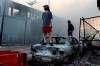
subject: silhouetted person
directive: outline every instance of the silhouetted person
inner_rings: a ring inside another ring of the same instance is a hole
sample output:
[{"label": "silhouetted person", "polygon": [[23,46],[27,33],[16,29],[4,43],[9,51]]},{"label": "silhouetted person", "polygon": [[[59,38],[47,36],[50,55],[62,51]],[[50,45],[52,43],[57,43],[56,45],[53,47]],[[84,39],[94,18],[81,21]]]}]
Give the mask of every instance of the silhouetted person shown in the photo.
[{"label": "silhouetted person", "polygon": [[68,36],[73,36],[74,26],[72,25],[70,20],[68,20]]},{"label": "silhouetted person", "polygon": [[43,37],[44,41],[43,41],[45,45],[46,43],[46,37],[48,33],[50,43],[52,43],[51,37],[52,27],[52,20],[53,16],[52,18],[52,12],[50,10],[48,5],[44,5],[43,7],[44,7],[45,12],[43,12],[42,17],[42,27]]}]

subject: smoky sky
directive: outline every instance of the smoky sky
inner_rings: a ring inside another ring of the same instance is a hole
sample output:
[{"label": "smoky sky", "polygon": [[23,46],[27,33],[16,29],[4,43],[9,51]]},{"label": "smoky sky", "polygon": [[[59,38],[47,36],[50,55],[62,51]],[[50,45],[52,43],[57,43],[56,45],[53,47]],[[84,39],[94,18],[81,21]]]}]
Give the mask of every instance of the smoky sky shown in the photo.
[{"label": "smoky sky", "polygon": [[[88,17],[98,16],[100,13],[100,12],[97,7],[97,0],[50,0],[50,10],[52,11],[53,15],[60,17],[67,21],[67,20],[71,20],[73,25],[75,26],[75,32],[74,33],[78,32],[79,28],[79,26],[80,18],[83,17],[87,18]],[[35,5],[30,6],[25,2],[29,2],[29,0],[13,0],[15,1],[26,5],[33,8],[37,9],[41,11],[45,11],[43,9],[43,5],[48,4],[48,0],[35,0],[38,2],[34,4]],[[78,33],[77,34],[78,36]]]},{"label": "smoky sky", "polygon": [[[66,20],[70,19],[71,20],[76,22],[80,21],[77,19],[80,19],[82,17],[90,17],[99,15],[99,11],[97,7],[97,0],[50,0],[50,8],[53,14]],[[48,4],[48,0],[36,0],[37,2],[37,3],[31,6],[32,7],[42,11],[45,11],[43,9],[43,5]],[[26,3],[24,2],[29,2],[29,0],[13,0],[15,1],[26,5],[30,7],[30,6]]]}]

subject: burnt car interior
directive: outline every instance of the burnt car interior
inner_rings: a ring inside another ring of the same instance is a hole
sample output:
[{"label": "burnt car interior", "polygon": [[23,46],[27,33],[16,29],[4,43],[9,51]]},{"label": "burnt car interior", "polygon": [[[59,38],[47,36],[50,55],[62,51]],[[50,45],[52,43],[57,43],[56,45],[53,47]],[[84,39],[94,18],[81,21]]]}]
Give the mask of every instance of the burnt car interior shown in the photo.
[{"label": "burnt car interior", "polygon": [[[72,45],[80,44],[78,40],[74,37],[52,37],[52,44],[65,44],[66,41],[70,43]],[[49,43],[49,38],[47,36],[47,43]],[[43,43],[43,39],[42,41],[39,43]]]},{"label": "burnt car interior", "polygon": [[78,40],[74,37],[70,37],[70,44],[73,45],[80,44]]},{"label": "burnt car interior", "polygon": [[[64,37],[52,37],[52,44],[65,44],[66,40],[66,38]],[[47,43],[49,43],[49,38],[47,36]],[[43,39],[42,41],[39,43],[43,43]]]}]

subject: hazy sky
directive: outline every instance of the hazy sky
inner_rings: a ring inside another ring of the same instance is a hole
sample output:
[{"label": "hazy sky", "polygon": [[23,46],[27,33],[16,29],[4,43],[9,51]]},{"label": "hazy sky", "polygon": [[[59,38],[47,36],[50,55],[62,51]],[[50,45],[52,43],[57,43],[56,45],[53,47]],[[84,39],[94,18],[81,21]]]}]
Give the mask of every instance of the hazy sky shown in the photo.
[{"label": "hazy sky", "polygon": [[[97,7],[97,0],[50,0],[50,8],[53,14],[54,15],[58,16],[66,20],[66,23],[68,19],[69,20],[70,19],[75,27],[76,30],[75,33],[78,32],[79,28],[79,26],[80,18],[83,17],[88,18],[86,17],[91,17],[100,15],[100,12]],[[43,5],[48,4],[48,0],[35,0],[38,2],[32,6],[34,8],[39,10],[44,11],[43,9]],[[24,3],[29,1],[27,0],[13,0],[15,1],[26,5],[29,6],[27,3]],[[77,34],[78,36],[78,33]]]},{"label": "hazy sky", "polygon": [[[77,21],[76,20],[81,18],[82,17],[88,17],[100,15],[99,14],[100,11],[98,11],[96,1],[98,0],[50,0],[50,7],[53,14],[62,18],[67,19],[65,20],[69,19],[73,21]],[[38,2],[32,6],[32,7],[37,9],[43,11],[43,5],[48,4],[48,0],[35,0]],[[15,1],[26,5],[29,6],[27,3],[24,3],[29,1],[27,0],[13,0]]]}]

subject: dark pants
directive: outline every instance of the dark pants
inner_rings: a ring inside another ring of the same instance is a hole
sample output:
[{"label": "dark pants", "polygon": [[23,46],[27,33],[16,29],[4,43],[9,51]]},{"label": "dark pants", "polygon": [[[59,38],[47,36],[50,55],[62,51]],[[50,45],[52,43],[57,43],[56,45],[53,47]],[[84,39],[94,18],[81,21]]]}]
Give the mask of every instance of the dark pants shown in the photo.
[{"label": "dark pants", "polygon": [[68,36],[73,36],[73,31],[68,31]]}]

